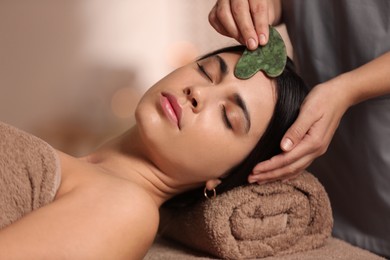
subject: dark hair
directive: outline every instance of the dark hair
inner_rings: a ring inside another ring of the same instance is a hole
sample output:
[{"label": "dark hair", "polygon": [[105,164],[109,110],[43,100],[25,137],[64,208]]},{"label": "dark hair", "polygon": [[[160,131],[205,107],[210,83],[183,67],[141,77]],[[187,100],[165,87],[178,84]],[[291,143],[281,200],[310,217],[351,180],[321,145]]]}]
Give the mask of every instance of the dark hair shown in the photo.
[{"label": "dark hair", "polygon": [[[295,71],[293,62],[288,57],[286,66],[282,74],[274,79],[277,98],[273,114],[267,127],[264,133],[254,148],[246,158],[238,165],[233,168],[216,188],[217,195],[227,191],[235,187],[248,184],[247,178],[256,164],[260,162],[268,159],[282,152],[280,146],[280,142],[285,133],[296,119],[298,115],[301,105],[308,92],[308,87],[301,78]],[[164,204],[170,206],[182,206],[190,204],[204,197],[203,187],[180,194],[169,200]],[[201,57],[199,60],[222,53],[231,52],[237,52],[242,53],[246,47],[242,45],[238,45],[217,50]]]}]

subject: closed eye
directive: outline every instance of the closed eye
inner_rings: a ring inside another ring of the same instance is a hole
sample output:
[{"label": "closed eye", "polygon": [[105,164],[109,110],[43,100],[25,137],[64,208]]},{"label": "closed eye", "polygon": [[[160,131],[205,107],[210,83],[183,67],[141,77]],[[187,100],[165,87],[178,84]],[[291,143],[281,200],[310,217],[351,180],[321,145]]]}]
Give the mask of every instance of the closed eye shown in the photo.
[{"label": "closed eye", "polygon": [[200,65],[202,64],[197,63],[198,68],[202,75],[206,76],[209,81],[212,82],[213,82],[212,78],[209,76],[204,67],[205,66]]},{"label": "closed eye", "polygon": [[231,122],[230,122],[226,112],[226,110],[225,106],[221,106],[221,111],[223,120],[225,125],[228,129],[233,130],[233,128]]}]

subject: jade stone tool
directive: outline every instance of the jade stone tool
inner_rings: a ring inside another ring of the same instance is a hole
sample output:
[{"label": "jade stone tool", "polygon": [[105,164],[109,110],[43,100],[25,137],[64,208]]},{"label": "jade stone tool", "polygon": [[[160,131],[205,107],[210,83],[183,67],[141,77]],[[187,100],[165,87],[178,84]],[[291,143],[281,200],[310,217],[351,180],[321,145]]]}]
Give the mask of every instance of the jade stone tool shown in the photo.
[{"label": "jade stone tool", "polygon": [[237,78],[243,79],[247,79],[251,77],[261,70],[265,73],[270,77],[276,77],[280,75],[283,71],[286,64],[287,58],[286,48],[282,38],[276,29],[270,26],[269,35],[269,39],[268,43],[264,46],[259,46],[256,50],[252,51],[246,49],[236,65],[234,73]]}]

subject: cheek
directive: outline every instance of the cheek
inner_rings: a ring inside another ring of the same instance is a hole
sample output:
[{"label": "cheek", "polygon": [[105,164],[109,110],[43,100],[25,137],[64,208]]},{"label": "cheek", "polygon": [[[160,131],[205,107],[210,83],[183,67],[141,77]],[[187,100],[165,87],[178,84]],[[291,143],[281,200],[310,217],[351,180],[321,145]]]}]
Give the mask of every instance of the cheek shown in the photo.
[{"label": "cheek", "polygon": [[182,136],[173,141],[173,145],[181,152],[178,154],[182,164],[187,166],[188,169],[198,172],[197,174],[218,177],[242,161],[250,152],[256,143],[256,141],[252,138],[244,138],[236,136],[231,132],[222,126],[215,125],[215,119],[213,124],[208,124],[205,122],[197,122],[198,127],[183,131]]}]

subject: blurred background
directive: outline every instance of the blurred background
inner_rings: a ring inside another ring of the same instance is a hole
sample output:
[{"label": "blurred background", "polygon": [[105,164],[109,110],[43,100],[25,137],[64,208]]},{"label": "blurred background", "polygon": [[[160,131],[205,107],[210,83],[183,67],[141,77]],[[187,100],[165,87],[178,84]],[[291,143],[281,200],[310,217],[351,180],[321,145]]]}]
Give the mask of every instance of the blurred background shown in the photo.
[{"label": "blurred background", "polygon": [[[231,39],[220,35],[208,24],[208,14],[215,2],[211,0],[186,1],[182,0],[62,0],[56,1],[48,0],[23,1],[19,0],[0,0],[0,120],[38,136],[58,149],[76,156],[81,156],[93,150],[105,140],[124,131],[134,123],[133,113],[138,100],[146,90],[161,78],[174,69],[209,51],[237,43]],[[286,37],[284,26],[280,28],[283,36]]]}]

